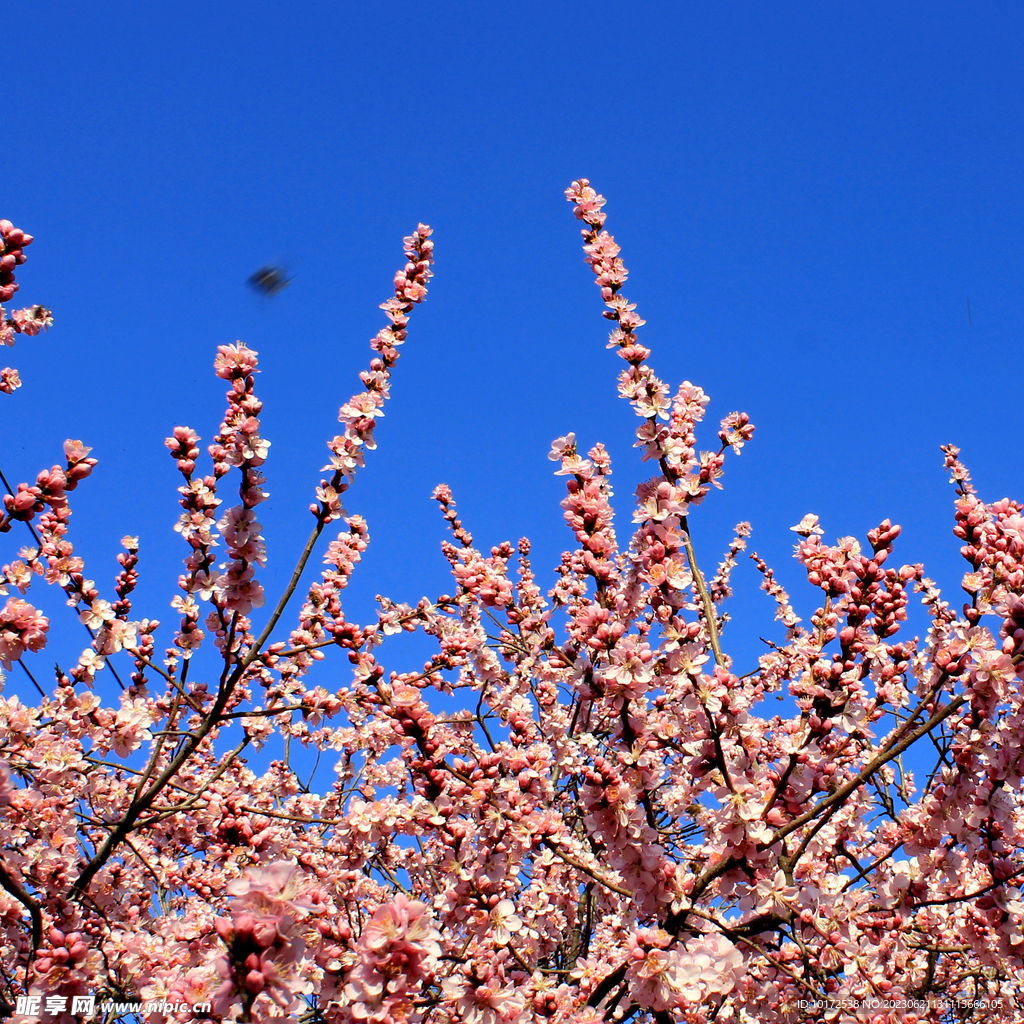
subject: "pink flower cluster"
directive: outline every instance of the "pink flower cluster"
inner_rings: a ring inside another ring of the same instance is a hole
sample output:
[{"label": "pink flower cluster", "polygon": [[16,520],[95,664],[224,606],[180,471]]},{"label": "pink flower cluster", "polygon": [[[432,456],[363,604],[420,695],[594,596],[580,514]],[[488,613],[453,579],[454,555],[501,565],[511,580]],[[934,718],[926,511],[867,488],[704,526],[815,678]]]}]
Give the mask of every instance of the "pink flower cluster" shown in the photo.
[{"label": "pink flower cluster", "polygon": [[[20,287],[15,280],[14,269],[27,260],[23,250],[34,240],[7,220],[0,220],[0,303],[9,301]],[[13,311],[9,317],[0,305],[0,344],[10,347],[14,345],[17,334],[35,336],[52,326],[53,318],[50,310],[40,304]],[[7,367],[0,369],[0,393],[11,394],[22,384],[17,369]]]},{"label": "pink flower cluster", "polygon": [[745,971],[743,954],[729,940],[720,934],[708,933],[697,936],[683,947],[673,945],[673,936],[661,929],[639,929],[630,936],[628,945],[629,969],[626,974],[631,998],[657,1012],[679,1009],[688,1010],[709,1002],[718,1003],[733,990]]},{"label": "pink flower cluster", "polygon": [[16,598],[9,598],[0,612],[0,662],[9,671],[13,662],[19,660],[25,651],[39,651],[45,646],[50,623],[48,618],[26,601]]},{"label": "pink flower cluster", "polygon": [[214,482],[234,467],[240,471],[239,493],[241,504],[228,509],[217,522],[217,528],[227,548],[228,560],[220,564],[215,575],[207,574],[218,606],[226,612],[247,616],[254,607],[262,607],[264,600],[263,588],[255,578],[256,567],[264,565],[266,556],[261,524],[255,519],[254,507],[269,497],[262,487],[265,480],[259,470],[267,458],[270,442],[261,437],[259,416],[263,405],[254,393],[254,375],[257,371],[257,353],[238,341],[235,345],[219,346],[215,366],[217,376],[230,382],[227,411],[220,429],[209,449],[213,462]]},{"label": "pink flower cluster", "polygon": [[390,903],[378,907],[364,927],[354,949],[358,959],[348,976],[344,997],[353,1019],[378,1024],[408,1017],[414,1012],[413,999],[433,976],[441,954],[440,933],[434,925],[428,906],[421,901],[410,901],[400,892]]},{"label": "pink flower cluster", "polygon": [[597,445],[589,452],[586,460],[577,455],[574,433],[554,440],[549,459],[562,463],[557,475],[572,475],[567,484],[568,496],[562,503],[566,521],[581,546],[581,561],[586,570],[601,586],[611,582],[617,574],[615,560],[618,550],[613,524],[614,515],[610,502],[613,492],[607,478],[611,475],[610,458],[603,445]]},{"label": "pink flower cluster", "polygon": [[56,465],[39,473],[35,486],[24,483],[18,485],[15,494],[4,495],[5,515],[0,516],[0,532],[8,532],[15,521],[30,522],[48,506],[56,514],[62,514],[67,508],[66,492],[73,491],[79,482],[89,476],[97,460],[87,456],[91,449],[83,446],[80,441],[67,440],[64,445],[66,464],[63,468]]},{"label": "pink flower cluster", "polygon": [[11,348],[15,343],[16,334],[22,334],[31,337],[37,336],[40,332],[48,330],[53,324],[53,318],[50,310],[40,305],[14,310],[8,318],[5,312],[0,306],[0,342]]},{"label": "pink flower cluster", "polygon": [[0,239],[2,243],[0,250],[0,302],[8,302],[19,288],[15,280],[14,269],[27,261],[23,249],[32,243],[34,237],[27,234],[7,220],[0,220]]},{"label": "pink flower cluster", "polygon": [[239,1000],[247,1019],[251,1018],[254,1003],[259,1001],[289,1012],[297,1006],[303,987],[295,969],[305,952],[305,941],[301,924],[313,911],[326,909],[303,899],[305,886],[296,865],[276,861],[263,869],[250,869],[247,875],[228,883],[227,891],[236,897],[230,904],[231,917],[215,920],[215,931],[227,947],[227,955],[216,963],[217,971],[223,980],[212,1001],[212,1011],[224,1017]]}]

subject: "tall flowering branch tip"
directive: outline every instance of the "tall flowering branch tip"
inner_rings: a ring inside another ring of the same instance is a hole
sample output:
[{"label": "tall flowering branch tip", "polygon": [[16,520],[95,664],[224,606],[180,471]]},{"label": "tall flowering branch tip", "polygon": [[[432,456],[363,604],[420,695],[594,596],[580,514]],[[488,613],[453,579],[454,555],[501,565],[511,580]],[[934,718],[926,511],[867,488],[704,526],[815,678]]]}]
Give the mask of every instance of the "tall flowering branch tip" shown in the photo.
[{"label": "tall flowering branch tip", "polygon": [[216,375],[222,379],[233,381],[240,380],[258,371],[257,352],[247,347],[244,342],[239,341],[233,344],[218,346],[217,355],[214,364]]},{"label": "tall flowering branch tip", "polygon": [[398,349],[406,340],[409,317],[414,305],[423,301],[427,293],[427,283],[432,276],[433,244],[429,237],[433,231],[421,223],[415,233],[403,239],[407,262],[396,274],[394,280],[395,294],[380,305],[391,324],[381,329],[369,344],[377,356],[370,361],[369,370],[359,373],[365,390],[351,398],[340,408],[338,418],[345,426],[343,433],[333,438],[328,444],[331,455],[330,461],[322,470],[333,470],[334,478],[330,483],[339,493],[350,484],[357,470],[364,465],[365,452],[377,448],[374,433],[376,421],[384,416],[383,407],[390,394],[390,374],[399,357]]},{"label": "tall flowering branch tip", "polygon": [[574,204],[574,213],[578,220],[582,220],[592,228],[601,227],[604,223],[607,215],[600,211],[606,202],[606,198],[600,195],[591,187],[588,179],[583,178],[573,182],[569,188],[565,190],[566,198]]},{"label": "tall flowering branch tip", "polygon": [[957,485],[958,492],[964,495],[975,494],[975,489],[971,481],[971,477],[967,468],[959,459],[960,449],[952,444],[940,446],[944,456],[946,470],[950,471],[950,482]]}]

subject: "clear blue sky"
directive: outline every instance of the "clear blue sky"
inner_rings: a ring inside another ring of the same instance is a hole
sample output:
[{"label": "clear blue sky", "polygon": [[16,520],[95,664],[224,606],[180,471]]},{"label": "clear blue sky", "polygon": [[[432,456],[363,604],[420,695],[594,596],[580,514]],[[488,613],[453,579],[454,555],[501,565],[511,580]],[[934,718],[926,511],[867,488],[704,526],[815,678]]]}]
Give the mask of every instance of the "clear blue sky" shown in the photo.
[{"label": "clear blue sky", "polygon": [[[480,546],[531,536],[543,583],[570,538],[558,507],[565,486],[546,457],[551,439],[573,429],[585,446],[603,440],[614,455],[622,541],[628,538],[632,488],[646,473],[631,447],[635,416],[614,392],[621,361],[604,348],[607,327],[563,189],[583,175],[609,198],[609,227],[623,247],[654,368],[674,386],[687,377],[711,393],[709,448],[719,416],[744,409],[758,433],[692,522],[703,565],[713,568],[736,520],[751,520],[754,546],[774,564],[806,618],[814,597],[792,559],[792,525],[810,510],[820,515],[828,538],[863,533],[888,515],[906,527],[895,557],[925,563],[955,601],[961,569],[939,444],[959,443],[985,499],[1024,496],[1022,102],[1024,8],[1012,3],[448,3],[436,5],[248,2],[31,4],[7,12],[3,215],[36,236],[16,304],[50,304],[57,324],[44,338],[22,339],[6,361],[19,368],[25,387],[2,403],[0,467],[19,481],[58,460],[64,437],[83,438],[101,465],[75,495],[74,537],[92,578],[109,591],[121,535],[142,535],[140,614],[165,620],[185,547],[172,531],[178,478],[162,442],[176,423],[194,427],[208,444],[225,404],[211,369],[215,346],[241,338],[260,352],[271,500],[262,513],[270,549],[269,588],[285,578],[311,522],[307,509],[340,404],[356,389],[406,233],[420,220],[435,226],[437,269],[427,305],[416,310],[371,461],[345,500],[369,521],[372,545],[351,592],[350,618],[367,621],[376,592],[411,601],[452,589],[439,548],[445,526],[428,498],[437,482],[449,483]],[[781,636],[746,564],[726,645],[748,670],[764,636]],[[260,264],[283,257],[297,271],[293,285],[274,300],[259,300],[243,283]],[[388,667],[412,667],[423,654],[387,658]],[[45,676],[60,644],[33,662]]]}]

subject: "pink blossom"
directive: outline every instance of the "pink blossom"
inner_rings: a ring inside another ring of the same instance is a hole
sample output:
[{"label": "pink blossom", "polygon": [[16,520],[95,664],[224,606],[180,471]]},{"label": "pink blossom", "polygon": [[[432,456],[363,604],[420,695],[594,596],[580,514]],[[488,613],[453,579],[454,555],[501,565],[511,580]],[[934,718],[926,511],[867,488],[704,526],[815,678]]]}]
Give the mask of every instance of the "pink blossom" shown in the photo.
[{"label": "pink blossom", "polygon": [[513,934],[519,931],[523,926],[523,922],[515,913],[515,906],[512,900],[500,900],[490,914],[492,924],[494,940],[497,945],[507,945],[512,939]]},{"label": "pink blossom", "polygon": [[11,317],[16,332],[23,333],[28,336],[36,336],[42,331],[48,330],[53,323],[53,319],[51,311],[40,305],[12,311]]},{"label": "pink blossom", "polygon": [[140,747],[142,743],[152,739],[152,735],[148,727],[151,722],[151,713],[145,701],[138,700],[123,704],[114,721],[111,746],[119,756],[124,757]]},{"label": "pink blossom", "polygon": [[358,1021],[389,1021],[396,1013],[401,1015],[410,1004],[412,997],[432,974],[440,954],[439,933],[434,926],[427,906],[420,901],[409,901],[399,893],[392,902],[377,909],[363,930],[356,947],[359,959],[345,988],[345,997],[350,1003],[354,1019]]},{"label": "pink blossom", "polygon": [[239,380],[255,372],[257,367],[257,353],[246,346],[242,341],[229,345],[218,346],[216,359],[214,365],[217,376],[226,380]]},{"label": "pink blossom", "polygon": [[11,779],[10,766],[5,762],[0,762],[0,809],[7,807],[11,801],[11,797],[15,790],[15,787]]},{"label": "pink blossom", "polygon": [[805,537],[813,535],[822,535],[824,531],[818,526],[819,516],[812,514],[807,514],[803,518],[797,525],[790,528],[793,531]]},{"label": "pink blossom", "polygon": [[0,612],[0,662],[7,669],[27,651],[39,651],[45,646],[50,623],[48,619],[27,602],[16,598],[9,598]]}]

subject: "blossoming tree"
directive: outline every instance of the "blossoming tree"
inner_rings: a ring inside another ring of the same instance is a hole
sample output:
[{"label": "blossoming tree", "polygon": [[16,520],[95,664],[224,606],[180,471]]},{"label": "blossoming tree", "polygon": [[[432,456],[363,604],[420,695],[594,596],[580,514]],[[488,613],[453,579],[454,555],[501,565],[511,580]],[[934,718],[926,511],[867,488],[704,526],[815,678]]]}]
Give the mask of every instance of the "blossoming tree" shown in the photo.
[{"label": "blossoming tree", "polygon": [[[368,452],[414,307],[426,297],[434,246],[424,225],[410,236],[360,392],[347,401],[312,505],[313,531],[285,591],[268,603],[258,577],[266,554],[256,507],[265,499],[256,353],[240,343],[219,348],[214,371],[227,384],[227,409],[204,463],[198,433],[178,426],[166,443],[182,477],[179,531],[187,555],[170,628],[134,610],[139,542],[127,536],[113,585],[95,584],[70,540],[71,493],[96,464],[85,445],[69,439],[61,463],[6,491],[0,530],[23,545],[3,568],[0,662],[21,665],[39,689],[39,705],[0,697],[0,999],[19,1018],[89,1019],[94,999],[140,1000],[143,1018],[441,1024],[593,1023],[1018,1020],[1024,976],[1022,762],[1024,650],[1024,520],[1015,501],[982,502],[953,446],[943,450],[956,490],[954,529],[968,564],[960,610],[943,600],[921,566],[893,559],[900,528],[888,522],[828,545],[813,514],[794,527],[811,594],[806,627],[769,566],[752,554],[789,639],[765,652],[756,671],[737,677],[722,637],[731,573],[746,545],[746,523],[713,575],[698,568],[690,516],[754,432],[745,414],[726,416],[711,452],[696,447],[707,395],[688,381],[674,391],[650,369],[640,316],[621,290],[628,274],[604,225],[603,199],[582,179],[568,189],[612,329],[608,345],[624,362],[618,390],[639,415],[636,446],[655,474],[639,487],[627,544],[613,529],[610,455],[599,443],[583,454],[570,433],[551,449],[568,491],[562,505],[573,540],[548,591],[536,579],[527,540],[478,549],[445,485],[434,492],[452,538],[442,544],[454,591],[409,605],[381,598],[376,622],[348,621],[342,594],[369,541],[368,525],[340,504]],[[32,604],[32,589],[57,585],[89,634],[79,662],[47,682],[34,658],[56,626]],[[253,772],[246,751],[283,738],[336,758],[336,782],[322,794],[310,791],[285,759]],[[439,648],[419,672],[387,671],[388,637],[421,629]],[[0,295],[10,300],[30,236],[1,221]],[[4,317],[6,343],[51,323],[39,306]],[[924,640],[900,629],[915,593],[931,620]],[[313,663],[345,653],[331,689],[311,683]],[[901,756],[914,748],[932,770],[915,779]],[[764,712],[766,695],[789,694],[788,715]],[[16,371],[2,370],[3,391],[18,386]]]}]

